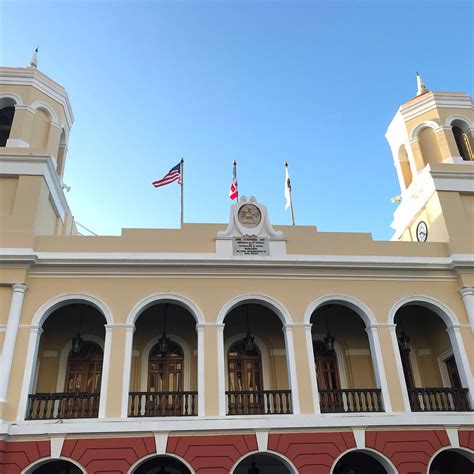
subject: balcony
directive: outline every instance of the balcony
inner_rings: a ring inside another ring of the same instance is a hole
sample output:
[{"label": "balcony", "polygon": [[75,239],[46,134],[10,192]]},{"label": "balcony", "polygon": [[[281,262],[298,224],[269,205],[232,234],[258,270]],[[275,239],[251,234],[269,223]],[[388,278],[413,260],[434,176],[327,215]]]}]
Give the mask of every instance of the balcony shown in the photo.
[{"label": "balcony", "polygon": [[67,419],[84,418],[96,418],[98,414],[100,394],[96,393],[76,392],[74,393],[42,393],[30,394],[28,398],[27,420]]},{"label": "balcony", "polygon": [[128,417],[157,417],[180,416],[197,416],[197,401],[198,391],[180,391],[178,392],[129,392],[129,408]]},{"label": "balcony", "polygon": [[291,395],[291,390],[262,390],[260,391],[226,391],[227,411],[227,415],[271,415],[292,414]]},{"label": "balcony", "polygon": [[379,412],[383,411],[381,389],[334,389],[332,390],[319,390],[320,404],[321,413],[352,413]]},{"label": "balcony", "polygon": [[411,409],[412,411],[421,412],[457,411],[470,411],[467,388],[408,388],[408,393]]}]

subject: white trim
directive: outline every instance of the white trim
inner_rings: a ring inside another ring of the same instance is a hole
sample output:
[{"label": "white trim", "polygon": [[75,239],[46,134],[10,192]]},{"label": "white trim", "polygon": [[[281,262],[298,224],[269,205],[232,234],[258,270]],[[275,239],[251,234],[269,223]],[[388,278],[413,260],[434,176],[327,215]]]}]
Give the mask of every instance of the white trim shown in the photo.
[{"label": "white trim", "polygon": [[340,459],[345,455],[352,452],[360,452],[370,456],[380,463],[386,470],[388,474],[398,474],[398,471],[392,461],[386,456],[382,453],[374,449],[366,447],[363,449],[356,448],[351,448],[339,454],[339,455],[334,461],[330,469],[330,474],[333,474],[336,466]]},{"label": "white trim", "polygon": [[[70,339],[65,345],[61,351],[59,362],[58,375],[57,377],[56,392],[64,392],[64,388],[67,368],[68,359],[72,348],[72,342]],[[84,341],[89,341],[94,342],[100,346],[103,352],[104,350],[104,339],[92,334],[80,334]],[[103,377],[104,367],[102,369],[102,374],[101,378]]]},{"label": "white trim", "polygon": [[[191,384],[191,372],[192,360],[190,347],[184,339],[171,333],[167,333],[168,338],[179,345],[183,351],[184,364],[183,385],[182,390],[189,391]],[[141,358],[140,383],[140,391],[148,391],[148,372],[149,354],[151,350],[158,342],[161,336],[161,335],[154,337],[147,342],[143,349]]]},{"label": "white trim", "polygon": [[366,445],[366,433],[365,429],[353,429],[352,431],[354,436],[356,447],[358,450],[365,449]]},{"label": "white trim", "polygon": [[106,407],[109,391],[109,378],[111,363],[112,341],[113,334],[112,329],[109,325],[105,325],[105,337],[103,357],[103,365],[101,381],[101,395],[103,394],[106,396],[101,396],[99,402],[98,418],[103,420],[106,416]]},{"label": "white trim", "polygon": [[155,432],[154,434],[155,444],[156,454],[161,455],[165,454],[166,452],[168,438],[169,432]]},{"label": "white trim", "polygon": [[305,328],[305,339],[307,350],[307,357],[310,371],[309,376],[313,405],[313,413],[318,414],[320,413],[320,403],[317,383],[316,364],[315,366],[312,334],[312,325],[308,324]]},{"label": "white trim", "polygon": [[214,435],[217,431],[228,432],[239,430],[247,431],[258,429],[268,430],[305,429],[355,428],[382,427],[386,428],[443,426],[447,427],[472,426],[465,421],[472,418],[472,411],[464,412],[441,412],[437,413],[409,412],[399,412],[387,413],[383,412],[363,413],[317,414],[306,413],[297,415],[262,415],[187,417],[164,417],[160,418],[152,417],[122,419],[118,418],[98,419],[65,419],[61,424],[54,420],[46,420],[30,421],[20,420],[0,423],[0,434],[7,434],[13,439],[24,436],[67,434],[128,433],[156,432],[158,422],[160,431],[180,432],[189,431],[198,431],[203,435],[206,431]]},{"label": "white trim", "polygon": [[173,293],[158,293],[149,295],[141,299],[132,309],[127,317],[126,324],[131,325],[135,323],[140,314],[148,308],[156,304],[169,303],[175,304],[184,308],[193,316],[197,324],[204,323],[205,320],[202,312],[196,303],[187,297]]},{"label": "white trim", "polygon": [[290,474],[297,474],[299,472],[291,460],[290,460],[280,452],[267,450],[265,451],[251,451],[244,454],[236,461],[229,472],[229,474],[234,474],[235,470],[240,464],[243,461],[247,458],[255,455],[262,454],[268,455],[277,459],[290,471]]},{"label": "white trim", "polygon": [[411,406],[409,400],[406,382],[403,369],[403,365],[401,359],[396,331],[396,325],[392,323],[389,327],[390,334],[392,345],[392,351],[394,355],[397,370],[399,385],[401,391],[403,404],[405,412],[411,412]]},{"label": "white trim", "polygon": [[191,465],[184,459],[173,453],[165,453],[161,454],[157,454],[153,453],[149,455],[143,457],[139,459],[131,466],[127,472],[127,474],[133,474],[138,467],[154,457],[167,457],[175,459],[179,461],[188,468],[191,474],[195,474],[195,472]]},{"label": "white trim", "polygon": [[205,382],[206,378],[205,365],[205,353],[206,355],[204,336],[205,327],[201,325],[197,324],[196,326],[197,338],[198,349],[197,372],[197,379],[198,401],[198,416],[205,416]]},{"label": "white trim", "polygon": [[123,370],[122,389],[121,412],[121,418],[126,419],[128,416],[128,404],[130,388],[131,372],[132,353],[133,343],[133,338],[135,329],[135,325],[130,325],[125,325],[125,334],[124,351]]},{"label": "white trim", "polygon": [[39,467],[48,463],[48,462],[52,462],[62,460],[67,461],[79,468],[83,474],[87,474],[86,469],[80,465],[77,461],[71,458],[60,456],[59,458],[55,458],[50,456],[51,457],[43,457],[37,460],[30,464],[24,469],[21,472],[21,474],[31,474]]},{"label": "white trim", "polygon": [[429,120],[421,123],[416,126],[412,131],[409,138],[412,140],[416,138],[418,138],[420,132],[425,128],[430,128],[434,131],[440,127],[440,124],[435,121]]},{"label": "white trim", "polygon": [[444,125],[448,127],[452,127],[452,122],[456,120],[457,120],[464,122],[471,130],[474,126],[474,121],[470,120],[467,116],[458,115],[458,114],[448,116],[445,120]]},{"label": "white trim", "polygon": [[440,371],[443,387],[451,387],[451,383],[447,369],[446,360],[452,356],[453,356],[453,352],[451,348],[437,356],[437,360]]},{"label": "white trim", "polygon": [[31,147],[30,146],[29,143],[22,139],[18,138],[8,138],[6,143],[5,147],[27,148]]},{"label": "white trim", "polygon": [[257,304],[265,307],[269,309],[279,317],[283,325],[292,323],[291,315],[289,312],[279,301],[272,297],[263,294],[251,293],[237,295],[223,305],[218,314],[216,322],[218,324],[222,324],[231,310],[242,304]]},{"label": "white trim", "polygon": [[371,309],[359,300],[349,295],[341,294],[328,294],[322,296],[311,302],[305,311],[304,316],[304,323],[309,324],[312,315],[319,307],[326,303],[337,304],[344,306],[352,310],[361,317],[366,327],[377,324],[377,320]]},{"label": "white trim", "polygon": [[422,387],[422,382],[419,367],[417,355],[418,350],[417,352],[416,346],[412,343],[411,342],[412,349],[409,354],[409,357],[412,370],[413,374],[414,382],[416,387]]},{"label": "white trim", "polygon": [[218,370],[217,374],[218,380],[217,379],[218,391],[218,410],[219,416],[225,416],[227,409],[226,405],[225,388],[227,383],[226,376],[226,353],[224,347],[224,329],[225,325],[221,324],[216,328],[217,360]]},{"label": "white trim", "polygon": [[441,452],[446,451],[448,450],[453,451],[465,457],[472,462],[474,462],[474,450],[470,450],[469,448],[463,447],[456,448],[452,447],[442,447],[433,454],[430,459],[427,466],[427,473],[430,473],[431,466],[434,460]]},{"label": "white trim", "polygon": [[[271,390],[270,378],[269,376],[270,372],[269,355],[266,345],[259,337],[252,333],[254,340],[255,344],[259,350],[261,357],[262,364],[263,382],[263,386],[264,390]],[[218,362],[219,364],[223,363],[224,367],[225,379],[225,390],[228,390],[228,369],[227,365],[228,353],[231,345],[238,341],[243,339],[246,335],[246,333],[237,333],[225,340],[224,351],[225,356],[223,360]]]},{"label": "white trim", "polygon": [[446,432],[450,442],[451,447],[454,448],[458,448],[460,447],[458,430],[455,428],[446,428]]},{"label": "white trim", "polygon": [[289,388],[291,389],[292,405],[294,415],[295,414],[299,414],[300,412],[299,387],[297,375],[296,357],[294,348],[293,327],[287,325],[283,325],[283,330],[285,338],[285,344],[287,355],[286,359],[287,361],[287,367]]},{"label": "white trim", "polygon": [[50,455],[52,459],[59,459],[61,456],[62,448],[65,440],[65,436],[56,436],[50,438]]},{"label": "white trim", "polygon": [[464,305],[468,318],[469,323],[470,321],[471,330],[474,334],[474,288],[470,287],[462,287],[459,292],[463,300]]},{"label": "white trim", "polygon": [[36,100],[31,104],[30,105],[31,108],[36,111],[36,110],[43,109],[48,113],[50,117],[50,121],[53,122],[58,123],[58,117],[56,113],[52,107],[48,104],[45,102],[40,100]]},{"label": "white trim", "polygon": [[257,443],[258,450],[259,452],[263,452],[267,451],[268,447],[268,443],[269,431],[267,430],[255,430],[256,439]]},{"label": "white trim", "polygon": [[12,92],[4,92],[0,93],[0,102],[2,98],[3,99],[11,99],[15,102],[15,106],[22,105],[23,105],[23,101],[20,95],[17,94]]}]

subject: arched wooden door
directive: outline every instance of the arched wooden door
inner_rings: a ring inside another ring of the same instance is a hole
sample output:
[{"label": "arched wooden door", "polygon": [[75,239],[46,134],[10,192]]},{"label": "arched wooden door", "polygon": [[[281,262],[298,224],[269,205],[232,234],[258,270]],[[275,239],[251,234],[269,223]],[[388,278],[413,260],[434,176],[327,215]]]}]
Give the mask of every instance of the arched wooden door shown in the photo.
[{"label": "arched wooden door", "polygon": [[168,347],[165,354],[160,352],[159,344],[155,345],[150,352],[148,362],[148,393],[150,394],[146,409],[150,416],[182,415],[182,393],[184,389],[184,356],[182,348],[175,342],[169,341]]},{"label": "arched wooden door", "polygon": [[66,397],[61,408],[62,412],[65,417],[96,417],[98,413],[99,399],[102,373],[103,357],[103,352],[101,347],[97,343],[90,341],[84,341],[80,350],[77,354],[71,351],[68,360],[65,383],[64,392],[69,393],[75,393],[74,397]]},{"label": "arched wooden door", "polygon": [[229,395],[228,408],[229,414],[245,414],[264,413],[265,406],[264,405],[262,366],[261,356],[257,348],[247,352],[244,341],[238,341],[231,346],[228,353],[228,397]]}]

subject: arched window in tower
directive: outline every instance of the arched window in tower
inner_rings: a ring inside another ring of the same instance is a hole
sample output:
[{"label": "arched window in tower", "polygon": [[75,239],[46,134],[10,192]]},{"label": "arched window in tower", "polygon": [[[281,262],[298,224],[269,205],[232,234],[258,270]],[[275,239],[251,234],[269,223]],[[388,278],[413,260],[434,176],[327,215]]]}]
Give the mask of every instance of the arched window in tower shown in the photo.
[{"label": "arched window in tower", "polygon": [[439,147],[437,135],[436,135],[431,127],[427,126],[421,130],[418,136],[424,166],[430,164],[434,164],[441,163],[442,161],[441,153]]},{"label": "arched window in tower", "polygon": [[14,103],[12,99],[1,99],[0,102],[0,147],[5,147],[10,134],[11,129],[13,121],[15,110]]},{"label": "arched window in tower", "polygon": [[264,408],[263,389],[262,362],[260,353],[254,344],[251,349],[245,340],[240,340],[232,345],[229,349],[228,356],[228,390],[235,394],[229,402],[229,414],[264,413]]},{"label": "arched window in tower", "polygon": [[403,183],[406,189],[411,183],[413,178],[411,170],[407,152],[405,146],[403,145],[399,148],[399,153],[398,157],[400,166],[401,173],[403,178]]},{"label": "arched window in tower", "polygon": [[462,157],[464,161],[474,161],[474,156],[472,146],[470,138],[470,131],[468,126],[463,122],[459,120],[455,120],[452,124],[452,129],[453,133],[460,156]]}]

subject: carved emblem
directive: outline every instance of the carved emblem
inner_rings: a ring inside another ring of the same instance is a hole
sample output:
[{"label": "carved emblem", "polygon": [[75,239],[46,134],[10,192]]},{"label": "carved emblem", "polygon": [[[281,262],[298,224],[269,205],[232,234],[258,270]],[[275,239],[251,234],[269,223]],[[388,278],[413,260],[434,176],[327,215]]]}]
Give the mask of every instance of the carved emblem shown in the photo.
[{"label": "carved emblem", "polygon": [[239,208],[238,213],[238,219],[241,224],[247,228],[251,228],[256,226],[260,223],[261,219],[261,213],[257,206],[250,204],[245,204]]}]

